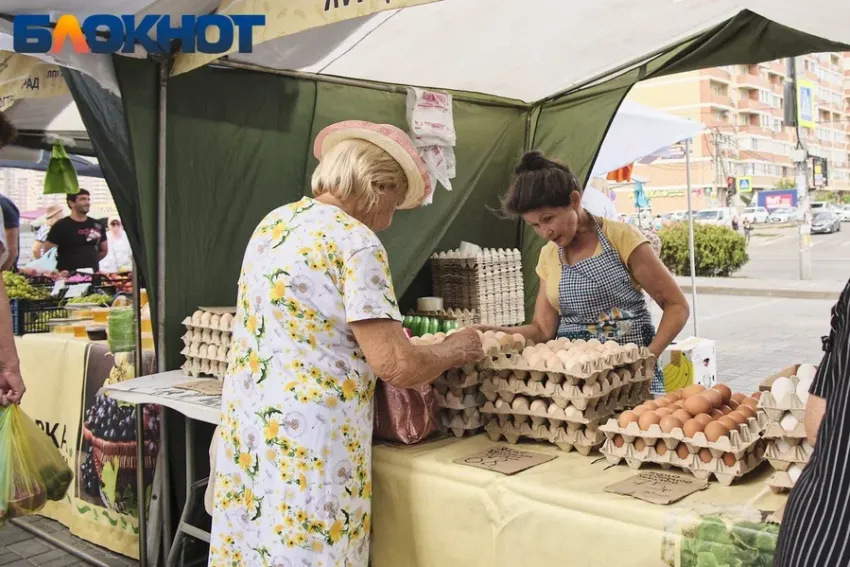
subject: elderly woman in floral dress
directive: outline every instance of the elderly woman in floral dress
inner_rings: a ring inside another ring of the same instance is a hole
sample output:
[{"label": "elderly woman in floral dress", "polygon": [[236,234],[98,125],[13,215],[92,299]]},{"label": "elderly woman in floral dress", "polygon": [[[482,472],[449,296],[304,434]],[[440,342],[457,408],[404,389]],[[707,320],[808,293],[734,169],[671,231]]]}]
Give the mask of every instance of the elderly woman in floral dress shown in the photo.
[{"label": "elderly woman in floral dress", "polygon": [[375,233],[388,227],[396,210],[419,206],[431,189],[427,171],[407,135],[395,127],[350,120],[330,126],[318,135],[313,150],[320,162],[312,177],[313,196],[274,210],[258,225],[247,246],[238,287],[238,310],[222,405],[222,420],[217,449],[210,566],[367,566],[371,515],[371,443],[376,375],[399,387],[413,387],[431,381],[447,369],[475,361],[483,352],[478,334],[472,329],[458,331],[436,346],[413,346],[404,335],[385,250]]}]

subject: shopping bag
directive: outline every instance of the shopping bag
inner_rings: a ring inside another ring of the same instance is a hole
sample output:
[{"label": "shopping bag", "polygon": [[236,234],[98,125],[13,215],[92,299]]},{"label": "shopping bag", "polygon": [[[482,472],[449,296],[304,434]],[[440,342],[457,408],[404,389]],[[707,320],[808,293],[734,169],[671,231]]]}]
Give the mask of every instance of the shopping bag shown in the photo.
[{"label": "shopping bag", "polygon": [[77,194],[79,191],[79,185],[75,168],[64,147],[60,142],[56,141],[53,145],[51,157],[45,175],[43,194]]},{"label": "shopping bag", "polygon": [[0,409],[0,527],[9,519],[33,514],[42,508],[48,500],[58,501],[64,498],[73,478],[73,472],[51,440],[16,404]]},{"label": "shopping bag", "polygon": [[57,254],[58,252],[56,248],[52,248],[43,254],[41,258],[34,260],[22,267],[22,269],[31,270],[38,274],[53,272],[57,271]]}]

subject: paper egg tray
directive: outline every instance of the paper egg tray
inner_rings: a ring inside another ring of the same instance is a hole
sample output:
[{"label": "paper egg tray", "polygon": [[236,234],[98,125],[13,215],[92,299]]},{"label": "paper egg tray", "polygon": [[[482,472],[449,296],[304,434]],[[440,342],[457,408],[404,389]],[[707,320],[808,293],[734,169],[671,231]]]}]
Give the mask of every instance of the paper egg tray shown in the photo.
[{"label": "paper egg tray", "polygon": [[192,377],[209,376],[215,377],[219,379],[223,379],[227,370],[227,362],[213,361],[188,356],[181,368],[184,374]]},{"label": "paper egg tray", "polygon": [[784,439],[790,441],[792,439],[796,439],[798,443],[807,438],[804,421],[800,420],[796,426],[790,431],[785,430],[779,422],[771,422],[766,425],[763,436],[767,439]]},{"label": "paper egg tray", "polygon": [[212,362],[226,362],[228,358],[229,347],[221,345],[202,343],[191,343],[190,345],[183,348],[180,354],[188,358],[195,358],[204,360],[208,360]]},{"label": "paper egg tray", "polygon": [[185,346],[189,346],[194,343],[204,343],[209,344],[229,346],[232,341],[232,334],[229,332],[214,331],[207,329],[202,331],[190,329],[181,337]]},{"label": "paper egg tray", "polygon": [[[790,466],[794,464],[803,465],[809,463],[810,455],[798,440],[798,444],[792,445],[790,449],[781,453],[775,442],[768,441],[765,453],[765,457],[770,463],[773,468],[778,471],[787,471]],[[786,439],[786,442],[791,443],[792,439]]]},{"label": "paper egg tray", "polygon": [[597,449],[601,446],[605,439],[603,434],[593,427],[576,427],[568,425],[550,425],[543,423],[537,425],[527,422],[520,423],[512,420],[501,422],[497,420],[491,420],[485,428],[491,440],[495,442],[503,437],[508,443],[515,444],[522,438],[548,442],[558,446],[561,450],[568,452],[574,449],[584,456]]},{"label": "paper egg tray", "polygon": [[705,464],[699,457],[697,452],[689,452],[688,456],[683,459],[679,457],[675,450],[670,450],[669,444],[665,443],[668,447],[668,451],[663,455],[659,455],[655,448],[655,443],[650,444],[648,438],[646,447],[641,451],[637,451],[631,441],[627,440],[620,448],[614,444],[613,436],[609,436],[602,446],[601,451],[609,463],[616,465],[625,460],[628,466],[633,469],[638,469],[646,463],[655,463],[666,469],[673,467],[685,470],[689,472],[699,479],[708,480],[713,476],[721,484],[727,486],[759,466],[763,460],[763,443],[757,440],[746,449],[735,455],[736,461],[734,465],[728,467],[722,459],[724,452],[710,449],[713,459]]},{"label": "paper egg tray", "polygon": [[435,388],[441,388],[441,393],[448,389],[455,390],[462,390],[470,387],[479,385],[482,379],[481,374],[476,371],[465,373],[460,369],[452,369],[443,374],[435,380],[433,384]]},{"label": "paper egg tray", "polygon": [[470,408],[477,408],[483,405],[485,399],[479,390],[477,385],[462,389],[450,388],[449,387],[436,385],[433,390],[436,401],[438,407],[443,408],[460,410]]},{"label": "paper egg tray", "polygon": [[[773,492],[777,494],[790,491],[796,484],[786,470],[777,470],[766,482]],[[804,468],[804,465],[800,464],[800,468]]]},{"label": "paper egg tray", "polygon": [[779,402],[774,398],[770,392],[763,392],[758,403],[758,408],[766,414],[771,422],[776,422],[780,421],[785,412],[791,412],[801,423],[805,416],[805,405],[795,393],[786,394]]},{"label": "paper egg tray", "polygon": [[552,399],[560,408],[565,409],[570,405],[581,411],[595,405],[597,401],[605,398],[613,392],[618,393],[623,391],[630,392],[652,378],[645,378],[640,371],[633,376],[630,372],[624,369],[610,371],[601,379],[591,384],[586,384],[582,387],[565,382],[560,384],[548,378],[544,381],[538,382],[520,378],[513,374],[507,378],[503,378],[497,375],[484,380],[481,385],[481,390],[489,401],[495,401],[497,394],[510,403],[509,395],[515,394]]},{"label": "paper egg tray", "polygon": [[[655,365],[655,358],[649,353],[648,349],[639,349],[637,353],[622,353],[608,357],[601,357],[589,363],[571,365],[569,369],[562,371],[555,371],[543,368],[534,368],[529,366],[523,357],[517,354],[500,354],[496,356],[486,358],[479,363],[479,368],[488,368],[500,371],[499,376],[507,377],[512,373],[518,378],[538,382],[545,380],[576,385],[584,382],[593,383],[609,371],[617,368],[624,367],[632,374],[639,372],[644,376],[648,376],[654,373]],[[615,364],[609,362],[607,358],[620,358],[619,362]]]},{"label": "paper egg tray", "polygon": [[468,435],[476,434],[483,427],[487,424],[488,420],[487,416],[481,414],[479,408],[475,407],[458,410],[444,408],[439,410],[440,425],[440,429],[445,432],[451,431],[458,438]]},{"label": "paper egg tray", "polygon": [[233,322],[233,316],[231,313],[231,323],[227,324],[221,322],[216,326],[194,322],[192,318],[187,316],[181,323],[189,330],[209,330],[230,333],[232,330]]},{"label": "paper egg tray", "polygon": [[755,417],[748,419],[746,424],[741,425],[735,430],[713,442],[709,442],[703,432],[699,432],[692,438],[686,438],[681,428],[675,428],[669,433],[663,433],[658,425],[653,423],[647,431],[641,430],[636,422],[629,423],[626,428],[621,428],[616,419],[612,418],[599,429],[610,439],[619,434],[623,437],[627,444],[631,444],[636,437],[642,437],[648,445],[655,445],[658,439],[663,439],[669,450],[675,450],[679,443],[686,443],[690,453],[694,454],[703,448],[708,448],[714,457],[718,457],[725,453],[733,453],[736,459],[740,460],[741,456],[761,439],[761,433],[766,423],[766,417],[758,412]]}]

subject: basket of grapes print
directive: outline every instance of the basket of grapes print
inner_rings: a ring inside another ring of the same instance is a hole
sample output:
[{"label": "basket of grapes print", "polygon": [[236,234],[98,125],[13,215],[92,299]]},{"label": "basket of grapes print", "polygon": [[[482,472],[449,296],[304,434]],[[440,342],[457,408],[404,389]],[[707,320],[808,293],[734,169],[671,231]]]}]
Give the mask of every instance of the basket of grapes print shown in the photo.
[{"label": "basket of grapes print", "polygon": [[[103,395],[98,395],[94,405],[87,410],[83,434],[88,450],[88,455],[80,465],[82,488],[89,497],[101,499],[105,507],[123,513],[133,513],[137,512],[136,469],[137,465],[136,450],[136,406],[122,403]],[[158,453],[159,427],[158,406],[144,406],[144,429],[145,457],[143,465],[146,485],[151,483]]]}]

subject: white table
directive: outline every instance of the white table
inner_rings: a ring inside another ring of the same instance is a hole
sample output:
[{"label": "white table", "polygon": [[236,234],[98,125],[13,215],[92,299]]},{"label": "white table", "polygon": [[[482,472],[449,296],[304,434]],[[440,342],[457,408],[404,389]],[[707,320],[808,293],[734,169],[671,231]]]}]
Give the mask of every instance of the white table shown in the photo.
[{"label": "white table", "polygon": [[[198,379],[185,376],[181,371],[172,371],[142,377],[102,388],[98,394],[106,394],[115,400],[137,405],[137,416],[143,415],[143,405],[152,404],[163,406],[178,412],[186,417],[185,426],[187,503],[178,526],[178,532],[169,552],[167,565],[175,565],[182,545],[182,533],[210,543],[210,534],[186,522],[186,512],[191,502],[192,494],[202,487],[195,483],[194,438],[193,419],[216,425],[220,422],[221,395],[208,395],[175,387]],[[137,443],[137,463],[144,463],[144,443]],[[139,546],[141,551],[147,549],[147,539],[145,530],[140,530]],[[145,494],[143,479],[140,474],[137,480],[138,494]],[[167,459],[169,452],[168,443],[160,447],[160,456]]]}]

